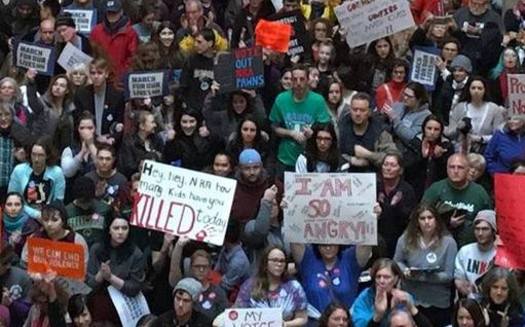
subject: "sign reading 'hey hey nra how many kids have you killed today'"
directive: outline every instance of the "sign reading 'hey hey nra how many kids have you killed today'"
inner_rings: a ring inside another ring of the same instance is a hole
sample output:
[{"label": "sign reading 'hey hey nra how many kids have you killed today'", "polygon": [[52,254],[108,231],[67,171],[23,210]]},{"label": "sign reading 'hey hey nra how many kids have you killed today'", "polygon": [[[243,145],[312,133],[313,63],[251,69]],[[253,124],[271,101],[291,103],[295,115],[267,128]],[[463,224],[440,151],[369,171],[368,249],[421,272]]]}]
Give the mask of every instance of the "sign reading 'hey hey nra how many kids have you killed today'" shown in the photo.
[{"label": "sign reading 'hey hey nra how many kids have you killed today'", "polygon": [[133,212],[130,221],[132,225],[182,236],[185,235],[194,240],[211,243],[217,245],[223,244],[236,186],[236,180],[176,167],[148,160],[144,162],[141,172],[137,198],[135,200]]},{"label": "sign reading 'hey hey nra how many kids have you killed today'", "polygon": [[323,173],[315,173],[299,174],[286,172],[285,177],[285,200],[287,204],[284,210],[284,231],[287,241],[299,243],[338,244],[354,244],[377,245],[377,219],[373,211],[376,200],[376,179],[375,174]]}]

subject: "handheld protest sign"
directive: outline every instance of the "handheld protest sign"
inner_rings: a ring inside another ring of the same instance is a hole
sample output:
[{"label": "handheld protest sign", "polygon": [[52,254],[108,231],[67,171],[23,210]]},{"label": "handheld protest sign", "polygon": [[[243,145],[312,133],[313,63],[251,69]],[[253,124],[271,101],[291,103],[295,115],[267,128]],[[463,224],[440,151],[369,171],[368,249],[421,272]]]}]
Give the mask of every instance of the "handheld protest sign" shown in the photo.
[{"label": "handheld protest sign", "polygon": [[289,48],[289,44],[292,33],[292,27],[288,24],[281,23],[268,21],[261,19],[258,23],[255,30],[256,38],[256,45],[260,46],[282,53],[286,53]]},{"label": "handheld protest sign", "polygon": [[55,49],[56,48],[22,41],[15,44],[13,48],[14,51],[13,56],[14,66],[28,69],[32,68],[42,75],[53,76],[56,57]]},{"label": "handheld protest sign", "polygon": [[291,32],[291,36],[289,40],[289,45],[286,54],[291,57],[296,55],[300,55],[304,53],[307,46],[308,35],[306,30],[304,18],[303,13],[299,10],[293,10],[295,11],[277,13],[273,15],[268,18],[269,20],[281,23],[290,25],[292,28]]},{"label": "handheld protest sign", "polygon": [[71,14],[71,16],[75,22],[76,28],[77,31],[82,34],[88,36],[93,28],[96,26],[97,20],[97,11],[94,9],[67,9],[67,8],[63,11]]},{"label": "handheld protest sign", "polygon": [[438,77],[438,70],[436,64],[437,60],[440,55],[440,51],[438,48],[430,47],[414,47],[414,53],[411,64],[410,70],[409,81],[417,82],[423,85],[428,92],[435,90],[435,84]]},{"label": "handheld protest sign", "polygon": [[507,74],[508,96],[508,116],[521,115],[525,115],[525,74]]},{"label": "handheld protest sign", "polygon": [[278,327],[283,326],[282,312],[280,308],[235,308],[225,310],[225,316],[224,327],[255,326],[269,326]]},{"label": "handheld protest sign", "polygon": [[176,167],[148,160],[144,162],[139,183],[138,193],[130,220],[131,225],[181,236],[185,235],[194,240],[211,243],[217,245],[223,244],[236,186],[236,180]]},{"label": "handheld protest sign", "polygon": [[243,48],[235,49],[233,53],[223,53],[217,55],[217,61],[214,66],[214,73],[215,79],[220,85],[219,93],[225,93],[241,89],[254,89],[264,86],[264,68],[262,58],[262,50],[259,46],[252,48]]},{"label": "handheld protest sign", "polygon": [[126,296],[120,291],[114,287],[110,285],[107,289],[113,304],[118,314],[122,326],[137,326],[138,321],[145,315],[150,314],[150,310],[147,302],[142,292],[137,295],[133,297]]},{"label": "handheld protest sign", "polygon": [[57,63],[67,71],[72,70],[75,65],[81,63],[86,64],[84,65],[89,66],[93,58],[86,54],[69,42],[68,42],[62,51],[58,58]]},{"label": "handheld protest sign", "polygon": [[496,255],[496,262],[501,264],[509,268],[525,269],[525,240],[522,235],[525,235],[525,225],[523,221],[522,213],[525,212],[525,203],[523,199],[525,196],[525,176],[521,175],[499,174],[495,174],[495,199],[497,211],[497,223],[498,233],[503,244],[502,246],[498,247]]},{"label": "handheld protest sign", "polygon": [[169,87],[168,74],[164,71],[145,71],[141,72],[134,72],[126,74],[125,79],[125,98],[129,99],[165,96],[169,93]]},{"label": "handheld protest sign", "polygon": [[27,239],[28,255],[28,273],[41,273],[45,274],[54,271],[59,276],[81,280],[85,280],[85,256],[84,249],[81,245],[73,243],[54,241],[33,237]]},{"label": "handheld protest sign", "polygon": [[393,34],[411,27],[416,26],[410,10],[410,3],[405,0],[351,0],[343,2],[340,6],[335,8],[335,14],[340,24],[346,32],[346,39],[347,43],[351,48],[356,47]]},{"label": "handheld protest sign", "polygon": [[377,219],[373,211],[376,200],[376,179],[375,174],[347,173],[312,173],[302,174],[285,172],[285,199],[287,203],[284,214],[283,232],[287,241],[299,243],[334,244],[350,244],[377,245]]}]

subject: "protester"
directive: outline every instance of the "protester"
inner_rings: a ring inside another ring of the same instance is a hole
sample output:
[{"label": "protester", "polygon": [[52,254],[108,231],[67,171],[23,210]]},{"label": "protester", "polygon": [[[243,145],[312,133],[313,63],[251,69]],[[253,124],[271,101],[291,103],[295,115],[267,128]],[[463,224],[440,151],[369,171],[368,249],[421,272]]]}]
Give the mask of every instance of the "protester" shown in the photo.
[{"label": "protester", "polygon": [[325,310],[319,320],[319,327],[350,327],[352,322],[351,317],[349,317],[349,313],[348,309],[345,305],[334,302],[329,305]]}]

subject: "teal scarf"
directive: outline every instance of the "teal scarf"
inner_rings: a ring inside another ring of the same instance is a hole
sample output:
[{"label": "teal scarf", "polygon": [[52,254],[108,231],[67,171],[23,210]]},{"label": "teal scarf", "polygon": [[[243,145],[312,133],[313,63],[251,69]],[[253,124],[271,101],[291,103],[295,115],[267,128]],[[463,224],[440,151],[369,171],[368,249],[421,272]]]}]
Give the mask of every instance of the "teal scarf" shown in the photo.
[{"label": "teal scarf", "polygon": [[7,232],[11,234],[12,233],[18,230],[21,230],[26,221],[30,218],[29,217],[22,209],[20,213],[17,217],[13,217],[15,218],[8,216],[5,212],[3,215],[3,223]]}]

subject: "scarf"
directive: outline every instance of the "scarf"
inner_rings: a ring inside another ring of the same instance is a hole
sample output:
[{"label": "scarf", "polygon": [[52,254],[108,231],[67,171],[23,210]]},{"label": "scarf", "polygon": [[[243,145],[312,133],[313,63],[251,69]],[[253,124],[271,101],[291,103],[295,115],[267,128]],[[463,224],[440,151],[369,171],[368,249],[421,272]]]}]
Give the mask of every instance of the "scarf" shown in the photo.
[{"label": "scarf", "polygon": [[10,234],[18,230],[21,230],[26,221],[29,219],[29,215],[25,214],[23,210],[21,210],[20,214],[14,218],[9,216],[5,213],[3,215],[3,223],[5,227],[5,230]]}]

